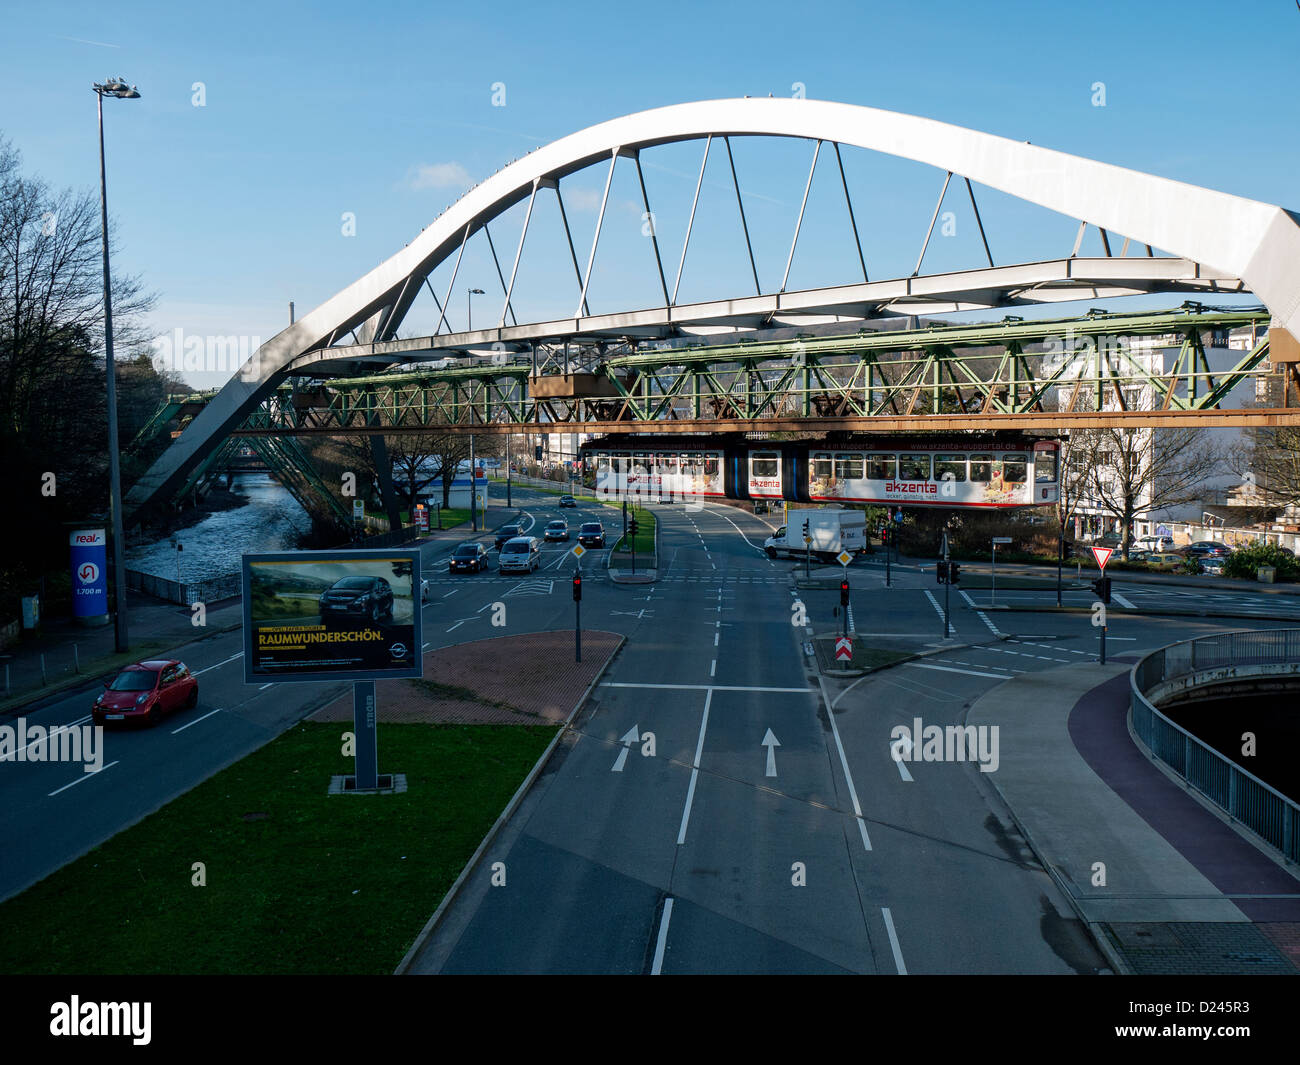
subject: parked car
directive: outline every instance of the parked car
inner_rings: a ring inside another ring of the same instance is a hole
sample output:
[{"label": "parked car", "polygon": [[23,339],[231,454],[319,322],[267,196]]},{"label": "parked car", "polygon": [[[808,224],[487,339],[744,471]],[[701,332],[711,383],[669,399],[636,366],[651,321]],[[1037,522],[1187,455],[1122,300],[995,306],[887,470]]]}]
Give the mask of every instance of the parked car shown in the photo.
[{"label": "parked car", "polygon": [[96,699],[92,707],[92,720],[95,725],[133,721],[154,724],[165,714],[184,708],[193,708],[198,702],[198,682],[183,662],[176,660],[148,660],[124,667]]},{"label": "parked car", "polygon": [[1147,552],[1166,552],[1175,550],[1176,544],[1171,536],[1159,536],[1153,535],[1137,539],[1132,547]]},{"label": "parked car", "polygon": [[1202,574],[1219,576],[1223,574],[1224,568],[1226,564],[1226,558],[1222,556],[1212,555],[1199,560]]},{"label": "parked car", "polygon": [[602,522],[590,522],[581,524],[578,536],[578,541],[582,546],[592,548],[603,548],[606,544],[605,533]]},{"label": "parked car", "polygon": [[570,537],[567,522],[562,519],[557,519],[548,523],[544,531],[544,538],[546,542],[559,541],[568,541]]},{"label": "parked car", "polygon": [[430,594],[430,587],[428,578],[422,578],[421,583],[421,602],[427,602]]},{"label": "parked car", "polygon": [[370,576],[355,576],[342,578],[321,594],[318,601],[318,608],[322,621],[340,617],[366,619],[377,621],[382,617],[393,618],[394,594],[386,578]]},{"label": "parked car", "polygon": [[457,547],[449,559],[449,572],[481,572],[487,569],[489,565],[489,561],[487,549],[483,544],[476,542],[466,542]]},{"label": "parked car", "polygon": [[1186,546],[1183,550],[1183,555],[1199,557],[1203,559],[1208,556],[1228,557],[1232,550],[1225,544],[1215,541],[1196,541]]},{"label": "parked car", "polygon": [[529,536],[521,536],[508,541],[502,548],[499,554],[499,571],[503,573],[520,571],[531,572],[537,568],[540,563],[540,543],[537,538]]},{"label": "parked car", "polygon": [[509,524],[501,527],[496,533],[494,546],[498,550],[509,540],[521,535],[522,531],[521,525],[513,524]]},{"label": "parked car", "polygon": [[1143,561],[1150,567],[1160,569],[1172,569],[1182,566],[1185,561],[1185,556],[1175,552],[1153,552],[1146,555]]},{"label": "parked car", "polygon": [[571,494],[565,494],[560,497],[558,505],[563,508],[577,508],[577,501]]}]

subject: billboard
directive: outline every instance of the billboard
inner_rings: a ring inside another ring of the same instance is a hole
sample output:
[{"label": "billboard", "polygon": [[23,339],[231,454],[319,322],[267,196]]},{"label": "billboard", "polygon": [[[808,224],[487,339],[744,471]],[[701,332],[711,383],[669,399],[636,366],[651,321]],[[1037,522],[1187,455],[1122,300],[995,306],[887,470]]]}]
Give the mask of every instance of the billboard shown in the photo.
[{"label": "billboard", "polygon": [[245,681],[371,680],[422,677],[419,551],[375,550],[304,551],[243,555],[242,577]]}]

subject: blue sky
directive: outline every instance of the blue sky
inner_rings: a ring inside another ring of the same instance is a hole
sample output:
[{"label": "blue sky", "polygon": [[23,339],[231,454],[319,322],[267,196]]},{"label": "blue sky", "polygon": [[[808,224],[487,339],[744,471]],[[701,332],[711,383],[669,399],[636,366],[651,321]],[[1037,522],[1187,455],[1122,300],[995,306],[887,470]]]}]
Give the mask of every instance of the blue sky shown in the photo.
[{"label": "blue sky", "polygon": [[[1247,0],[1241,3],[670,3],[626,8],[611,4],[270,3],[257,4],[51,3],[10,8],[0,54],[9,87],[0,106],[0,131],[22,152],[26,169],[58,185],[92,188],[98,174],[92,81],[119,74],[140,87],[141,100],[106,102],[110,203],[122,237],[115,269],[139,273],[160,298],[149,325],[159,334],[271,336],[285,325],[289,299],[303,314],[394,253],[465,189],[536,146],[620,114],[681,101],[743,95],[790,95],[801,82],[807,95],[922,115],[1286,206],[1300,208],[1300,96],[1295,77],[1300,15],[1294,0]],[[845,166],[873,279],[909,274],[942,182],[942,172],[847,148]],[[811,144],[759,141],[735,145],[764,290],[778,286],[811,157]],[[721,153],[712,156],[682,288],[682,302],[753,291]],[[652,305],[657,281],[642,230],[634,169],[618,171],[589,301],[596,312]],[[851,281],[856,263],[832,159],[823,151],[789,287]],[[577,304],[571,268],[560,254],[559,215],[548,202],[537,208],[515,290],[520,319],[566,317]],[[977,190],[995,258],[1002,261],[1070,254],[1075,224]],[[678,144],[642,155],[671,285],[702,146]],[[488,290],[474,305],[479,326],[498,318],[504,301],[482,236],[468,249],[451,303],[452,326],[464,328],[466,286]],[[980,248],[963,190],[954,185],[944,206],[957,212],[957,234],[932,246],[926,269],[979,265]],[[604,174],[589,171],[566,180],[563,192],[584,262]],[[516,210],[491,226],[507,272],[523,215]],[[403,335],[431,332],[438,317],[429,300],[409,317]],[[1105,83],[1106,107],[1091,103],[1097,81]],[[493,106],[493,83],[505,85],[505,106]],[[342,235],[344,213],[355,215],[355,236]],[[204,106],[194,106],[195,82],[203,82]],[[447,272],[433,277],[441,299]]]}]

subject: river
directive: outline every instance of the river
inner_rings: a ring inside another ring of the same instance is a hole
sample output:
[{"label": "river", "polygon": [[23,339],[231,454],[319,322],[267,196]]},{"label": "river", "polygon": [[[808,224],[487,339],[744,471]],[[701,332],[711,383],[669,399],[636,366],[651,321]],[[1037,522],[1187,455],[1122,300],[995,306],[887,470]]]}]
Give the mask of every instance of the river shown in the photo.
[{"label": "river", "polygon": [[[310,518],[296,500],[271,476],[263,474],[236,475],[232,488],[248,499],[248,505],[211,514],[192,527],[178,531],[176,536],[183,548],[179,554],[182,581],[189,582],[240,572],[241,554],[294,549],[298,534],[310,529]],[[127,568],[171,580],[177,580],[177,553],[168,537],[152,543],[129,548],[126,553]]]}]

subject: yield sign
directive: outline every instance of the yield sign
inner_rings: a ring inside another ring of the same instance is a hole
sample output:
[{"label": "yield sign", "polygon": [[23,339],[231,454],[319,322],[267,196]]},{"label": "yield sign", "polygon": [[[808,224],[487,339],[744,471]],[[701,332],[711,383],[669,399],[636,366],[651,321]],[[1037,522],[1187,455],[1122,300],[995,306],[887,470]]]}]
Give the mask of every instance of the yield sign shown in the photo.
[{"label": "yield sign", "polygon": [[835,656],[837,661],[840,660],[848,661],[852,659],[852,638],[848,636],[839,636],[836,640]]},{"label": "yield sign", "polygon": [[1106,565],[1113,552],[1112,548],[1092,546],[1091,550],[1098,565],[1099,569],[1104,571]]}]

